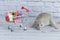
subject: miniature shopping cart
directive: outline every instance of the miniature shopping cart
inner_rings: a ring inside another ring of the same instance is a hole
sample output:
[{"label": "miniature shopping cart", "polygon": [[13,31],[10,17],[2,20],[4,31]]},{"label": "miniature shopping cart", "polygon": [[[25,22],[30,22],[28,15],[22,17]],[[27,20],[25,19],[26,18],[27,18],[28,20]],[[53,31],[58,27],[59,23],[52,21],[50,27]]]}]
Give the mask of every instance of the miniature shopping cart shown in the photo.
[{"label": "miniature shopping cart", "polygon": [[[23,14],[19,11],[15,11],[17,12],[6,12],[6,14],[5,18],[6,22],[11,23],[15,23],[13,24],[18,23],[22,23],[23,21],[22,16]],[[11,32],[15,31],[11,28],[10,29],[11,24],[10,26],[9,24],[8,29],[12,31]],[[29,12],[29,10],[23,7],[21,8],[26,10],[26,12]],[[19,27],[22,27],[20,24]]]}]

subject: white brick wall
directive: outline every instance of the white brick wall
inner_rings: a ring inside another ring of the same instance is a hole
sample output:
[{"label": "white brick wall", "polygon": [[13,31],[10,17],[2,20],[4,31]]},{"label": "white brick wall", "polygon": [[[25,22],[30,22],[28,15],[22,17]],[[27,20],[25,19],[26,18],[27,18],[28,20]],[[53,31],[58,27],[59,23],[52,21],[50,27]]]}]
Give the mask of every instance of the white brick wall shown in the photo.
[{"label": "white brick wall", "polygon": [[[25,24],[23,22],[23,26],[24,28],[26,24],[27,27],[29,27],[27,30],[27,31],[20,30],[20,27],[17,27],[21,24],[17,25],[16,24],[13,26],[12,22],[11,24],[9,23],[6,23],[5,19],[4,21],[5,16],[1,16],[5,14],[6,11],[11,11],[22,10],[20,8],[21,6],[25,6],[25,7],[30,9],[31,13],[30,11],[30,15],[34,16],[37,15],[42,12],[47,12],[53,14],[55,15],[53,16],[59,16],[60,18],[60,0],[9,0],[11,1],[7,0],[0,0],[0,14],[1,14],[0,17],[0,40],[60,40],[60,30],[59,29],[55,30],[54,28],[48,27],[44,28],[46,27],[42,28],[43,29],[39,31],[32,29],[31,30],[29,29],[31,25],[32,24],[32,20],[33,22],[34,20],[33,16],[32,19],[30,16],[28,20],[24,20],[25,22]],[[14,32],[9,32],[11,31],[7,29],[7,28],[9,24],[11,25],[12,23],[12,28],[13,27],[15,27]],[[56,26],[59,28],[59,25]],[[27,19],[27,18],[26,17],[26,19]],[[16,28],[15,26],[16,25]]]},{"label": "white brick wall", "polygon": [[47,12],[53,14],[55,15],[53,16],[60,16],[60,0],[9,0],[11,1],[7,0],[0,0],[0,14],[5,14],[6,11],[13,11],[20,10],[21,6],[25,6],[26,8],[30,9],[31,13],[30,11],[30,15],[37,15],[42,12]]}]

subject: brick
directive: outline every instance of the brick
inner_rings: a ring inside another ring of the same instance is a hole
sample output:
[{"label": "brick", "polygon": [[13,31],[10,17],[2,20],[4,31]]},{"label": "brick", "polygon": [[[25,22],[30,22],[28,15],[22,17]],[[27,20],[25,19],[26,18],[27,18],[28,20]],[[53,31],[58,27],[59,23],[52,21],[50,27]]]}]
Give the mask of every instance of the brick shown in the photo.
[{"label": "brick", "polygon": [[20,0],[23,2],[39,2],[41,0]]},{"label": "brick", "polygon": [[60,1],[60,0],[42,0],[40,1],[43,1],[47,2],[45,1],[49,2],[47,1],[53,2],[51,1],[55,2]]},{"label": "brick", "polygon": [[[60,0],[0,0],[0,12],[3,13],[6,11],[12,11],[21,10],[21,8],[20,10],[21,6],[24,6],[32,11],[30,12],[31,14],[30,15],[34,16],[39,14],[41,12],[48,12],[54,14],[52,13],[57,13],[55,14],[60,13],[60,1],[59,3]],[[57,3],[57,1],[58,1],[58,2]]]}]

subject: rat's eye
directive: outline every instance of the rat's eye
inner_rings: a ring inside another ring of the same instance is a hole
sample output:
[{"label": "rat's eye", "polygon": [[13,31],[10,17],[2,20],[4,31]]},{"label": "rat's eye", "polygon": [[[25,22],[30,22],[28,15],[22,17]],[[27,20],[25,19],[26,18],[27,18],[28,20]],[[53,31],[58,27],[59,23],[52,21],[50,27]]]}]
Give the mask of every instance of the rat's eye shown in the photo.
[{"label": "rat's eye", "polygon": [[44,26],[42,23],[40,26]]},{"label": "rat's eye", "polygon": [[41,26],[43,26],[42,23]]}]

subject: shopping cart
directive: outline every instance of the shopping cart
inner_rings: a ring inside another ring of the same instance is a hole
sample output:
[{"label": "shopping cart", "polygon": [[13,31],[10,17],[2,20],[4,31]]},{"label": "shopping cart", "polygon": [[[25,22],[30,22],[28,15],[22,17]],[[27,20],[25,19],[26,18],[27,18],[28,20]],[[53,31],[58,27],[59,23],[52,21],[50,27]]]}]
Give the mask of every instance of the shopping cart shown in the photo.
[{"label": "shopping cart", "polygon": [[[22,17],[23,19],[22,15],[24,15],[19,11],[15,11],[17,12],[6,12],[6,14],[5,18],[6,22],[11,23],[13,23],[15,26],[15,23],[20,23],[24,22],[23,21]],[[30,12],[30,11],[22,6],[21,10],[22,9],[25,9],[27,13]],[[9,27],[12,25],[8,25],[8,29],[12,31],[11,32],[15,31],[11,28]],[[19,26],[21,28],[22,27],[21,23]],[[25,28],[24,31],[26,28],[25,26]]]}]

